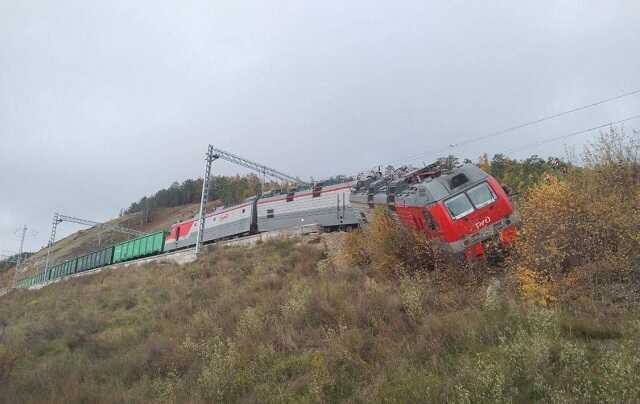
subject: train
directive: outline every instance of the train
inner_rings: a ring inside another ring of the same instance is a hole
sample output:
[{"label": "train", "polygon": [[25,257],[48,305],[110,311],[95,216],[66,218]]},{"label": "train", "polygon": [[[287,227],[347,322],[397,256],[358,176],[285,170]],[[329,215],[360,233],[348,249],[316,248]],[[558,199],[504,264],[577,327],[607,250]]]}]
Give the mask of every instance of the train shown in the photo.
[{"label": "train", "polygon": [[[350,192],[354,183],[349,181],[343,183],[324,186],[320,184],[298,190],[274,191],[249,198],[239,204],[227,207],[219,207],[205,215],[203,235],[203,244],[265,232],[280,230],[313,224],[321,227],[324,231],[341,230],[357,227],[361,222],[361,215],[350,206]],[[114,264],[174,251],[195,246],[200,222],[197,217],[176,223],[166,231],[155,232],[55,264],[40,274],[18,280],[16,287],[27,288],[83,272]]]},{"label": "train", "polygon": [[[448,253],[474,259],[484,256],[494,248],[507,249],[516,238],[519,219],[508,193],[496,179],[473,164],[443,169],[439,163],[418,169],[405,166],[395,169],[390,167],[383,172],[379,170],[361,174],[355,180],[325,186],[318,184],[298,190],[276,191],[251,197],[236,205],[217,208],[205,215],[202,242],[208,243],[260,233],[314,224],[327,231],[356,228],[370,220],[372,211],[379,206],[388,210],[398,222],[411,229],[424,233],[437,246]],[[19,280],[16,287],[26,288],[104,266],[192,247],[196,244],[200,220],[195,218],[176,223],[167,230],[152,233],[58,263],[39,274]]]},{"label": "train", "polygon": [[165,240],[168,232],[164,231],[158,231],[125,241],[116,244],[96,251],[55,264],[36,275],[17,280],[16,287],[21,288],[27,288],[70,276],[74,274],[140,258],[156,255],[164,252]]},{"label": "train", "polygon": [[418,169],[405,166],[397,169],[390,167],[384,173],[380,170],[361,175],[351,192],[351,206],[369,218],[373,209],[378,206],[387,208],[396,220],[409,228],[425,233],[438,248],[452,255],[471,260],[507,250],[513,243],[516,237],[519,218],[508,193],[502,185],[493,177],[473,164],[467,164],[453,168],[443,168],[441,164],[437,163]]}]

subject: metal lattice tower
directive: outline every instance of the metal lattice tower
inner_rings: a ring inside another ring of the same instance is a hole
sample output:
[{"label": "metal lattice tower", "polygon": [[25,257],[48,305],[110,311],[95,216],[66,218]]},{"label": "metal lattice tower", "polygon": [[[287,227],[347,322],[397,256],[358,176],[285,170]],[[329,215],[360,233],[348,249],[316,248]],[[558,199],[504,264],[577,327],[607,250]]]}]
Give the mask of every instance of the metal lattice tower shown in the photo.
[{"label": "metal lattice tower", "polygon": [[196,255],[199,253],[204,234],[204,225],[205,221],[206,207],[208,200],[210,182],[211,172],[211,166],[213,161],[220,157],[214,153],[214,149],[212,145],[209,145],[205,161],[206,159],[203,181],[200,209],[199,208],[198,230],[195,251]]},{"label": "metal lattice tower", "polygon": [[48,269],[50,257],[51,249],[55,241],[57,229],[57,225],[60,223],[59,218],[59,213],[55,212],[53,217],[52,224],[51,232],[47,247],[47,253],[45,263],[44,271],[46,272]]},{"label": "metal lattice tower", "polygon": [[22,262],[22,256],[24,252],[24,243],[27,231],[27,227],[28,226],[24,225],[22,230],[21,239],[16,265],[14,272],[14,278],[13,283],[14,289],[17,282],[17,279],[20,266]]}]

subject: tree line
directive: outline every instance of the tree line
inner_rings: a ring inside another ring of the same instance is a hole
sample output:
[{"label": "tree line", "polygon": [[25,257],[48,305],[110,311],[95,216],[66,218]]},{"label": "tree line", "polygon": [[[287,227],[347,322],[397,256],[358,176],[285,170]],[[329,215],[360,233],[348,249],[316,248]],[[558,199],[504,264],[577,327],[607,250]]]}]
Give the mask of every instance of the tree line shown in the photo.
[{"label": "tree line", "polygon": [[550,157],[544,159],[536,155],[534,155],[522,160],[512,159],[502,154],[495,154],[490,160],[485,153],[479,159],[478,166],[499,180],[513,194],[524,194],[533,186],[538,183],[543,176],[547,174],[559,174],[566,173],[569,168],[573,167],[571,164],[557,157]]},{"label": "tree line", "polygon": [[[188,179],[182,182],[173,182],[168,188],[162,189],[150,196],[143,197],[138,201],[131,204],[123,213],[129,214],[141,212],[146,216],[150,216],[154,209],[159,208],[173,207],[196,203],[200,201],[202,192],[203,180],[199,179]],[[242,176],[212,176],[208,194],[209,200],[218,200],[227,206],[238,203],[249,197],[259,193],[263,184],[255,173]],[[266,188],[275,186],[274,182],[266,182]]]}]

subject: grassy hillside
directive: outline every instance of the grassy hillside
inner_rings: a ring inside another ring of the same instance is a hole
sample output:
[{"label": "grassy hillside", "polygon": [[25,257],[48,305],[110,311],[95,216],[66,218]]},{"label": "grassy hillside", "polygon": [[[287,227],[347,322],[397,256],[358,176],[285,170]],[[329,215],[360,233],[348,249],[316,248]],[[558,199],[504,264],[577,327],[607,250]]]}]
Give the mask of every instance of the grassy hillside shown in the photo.
[{"label": "grassy hillside", "polygon": [[472,268],[454,273],[437,271],[417,277],[389,277],[373,269],[351,267],[339,256],[327,256],[324,243],[310,244],[279,240],[248,248],[221,248],[185,267],[166,265],[109,271],[95,276],[70,280],[35,292],[19,291],[0,299],[0,402],[136,402],[164,400],[174,402],[371,402],[461,402],[540,401],[571,402],[602,401],[619,402],[640,399],[640,326],[633,310],[617,315],[596,311],[584,314],[528,305],[515,296],[511,277],[501,271],[492,274]]}]

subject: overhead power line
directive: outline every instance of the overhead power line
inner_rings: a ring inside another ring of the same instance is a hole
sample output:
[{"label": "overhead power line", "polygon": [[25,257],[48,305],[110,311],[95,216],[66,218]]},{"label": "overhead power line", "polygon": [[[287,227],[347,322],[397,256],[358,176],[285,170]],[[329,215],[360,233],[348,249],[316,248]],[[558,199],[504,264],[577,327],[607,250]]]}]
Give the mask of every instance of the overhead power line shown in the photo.
[{"label": "overhead power line", "polygon": [[[636,89],[616,96],[600,100],[592,103],[549,115],[500,130],[464,140],[456,143],[452,143],[434,152],[436,155],[453,148],[466,145],[508,133],[520,129],[564,116],[570,114],[598,106],[610,102],[635,95],[640,94],[640,89]],[[407,159],[410,161],[425,156],[431,152],[426,153],[422,153],[411,156]]]},{"label": "overhead power line", "polygon": [[620,120],[607,123],[583,130],[582,130],[559,136],[543,139],[537,142],[530,143],[521,147],[510,149],[505,152],[507,153],[511,153],[541,146],[541,145],[554,142],[576,136],[594,131],[600,129],[623,123],[628,121],[640,118],[640,114],[639,114]]},{"label": "overhead power line", "polygon": [[214,147],[212,149],[214,159],[220,158],[235,164],[248,168],[264,175],[279,179],[283,181],[301,185],[309,185],[300,179],[261,164],[239,156]]}]

